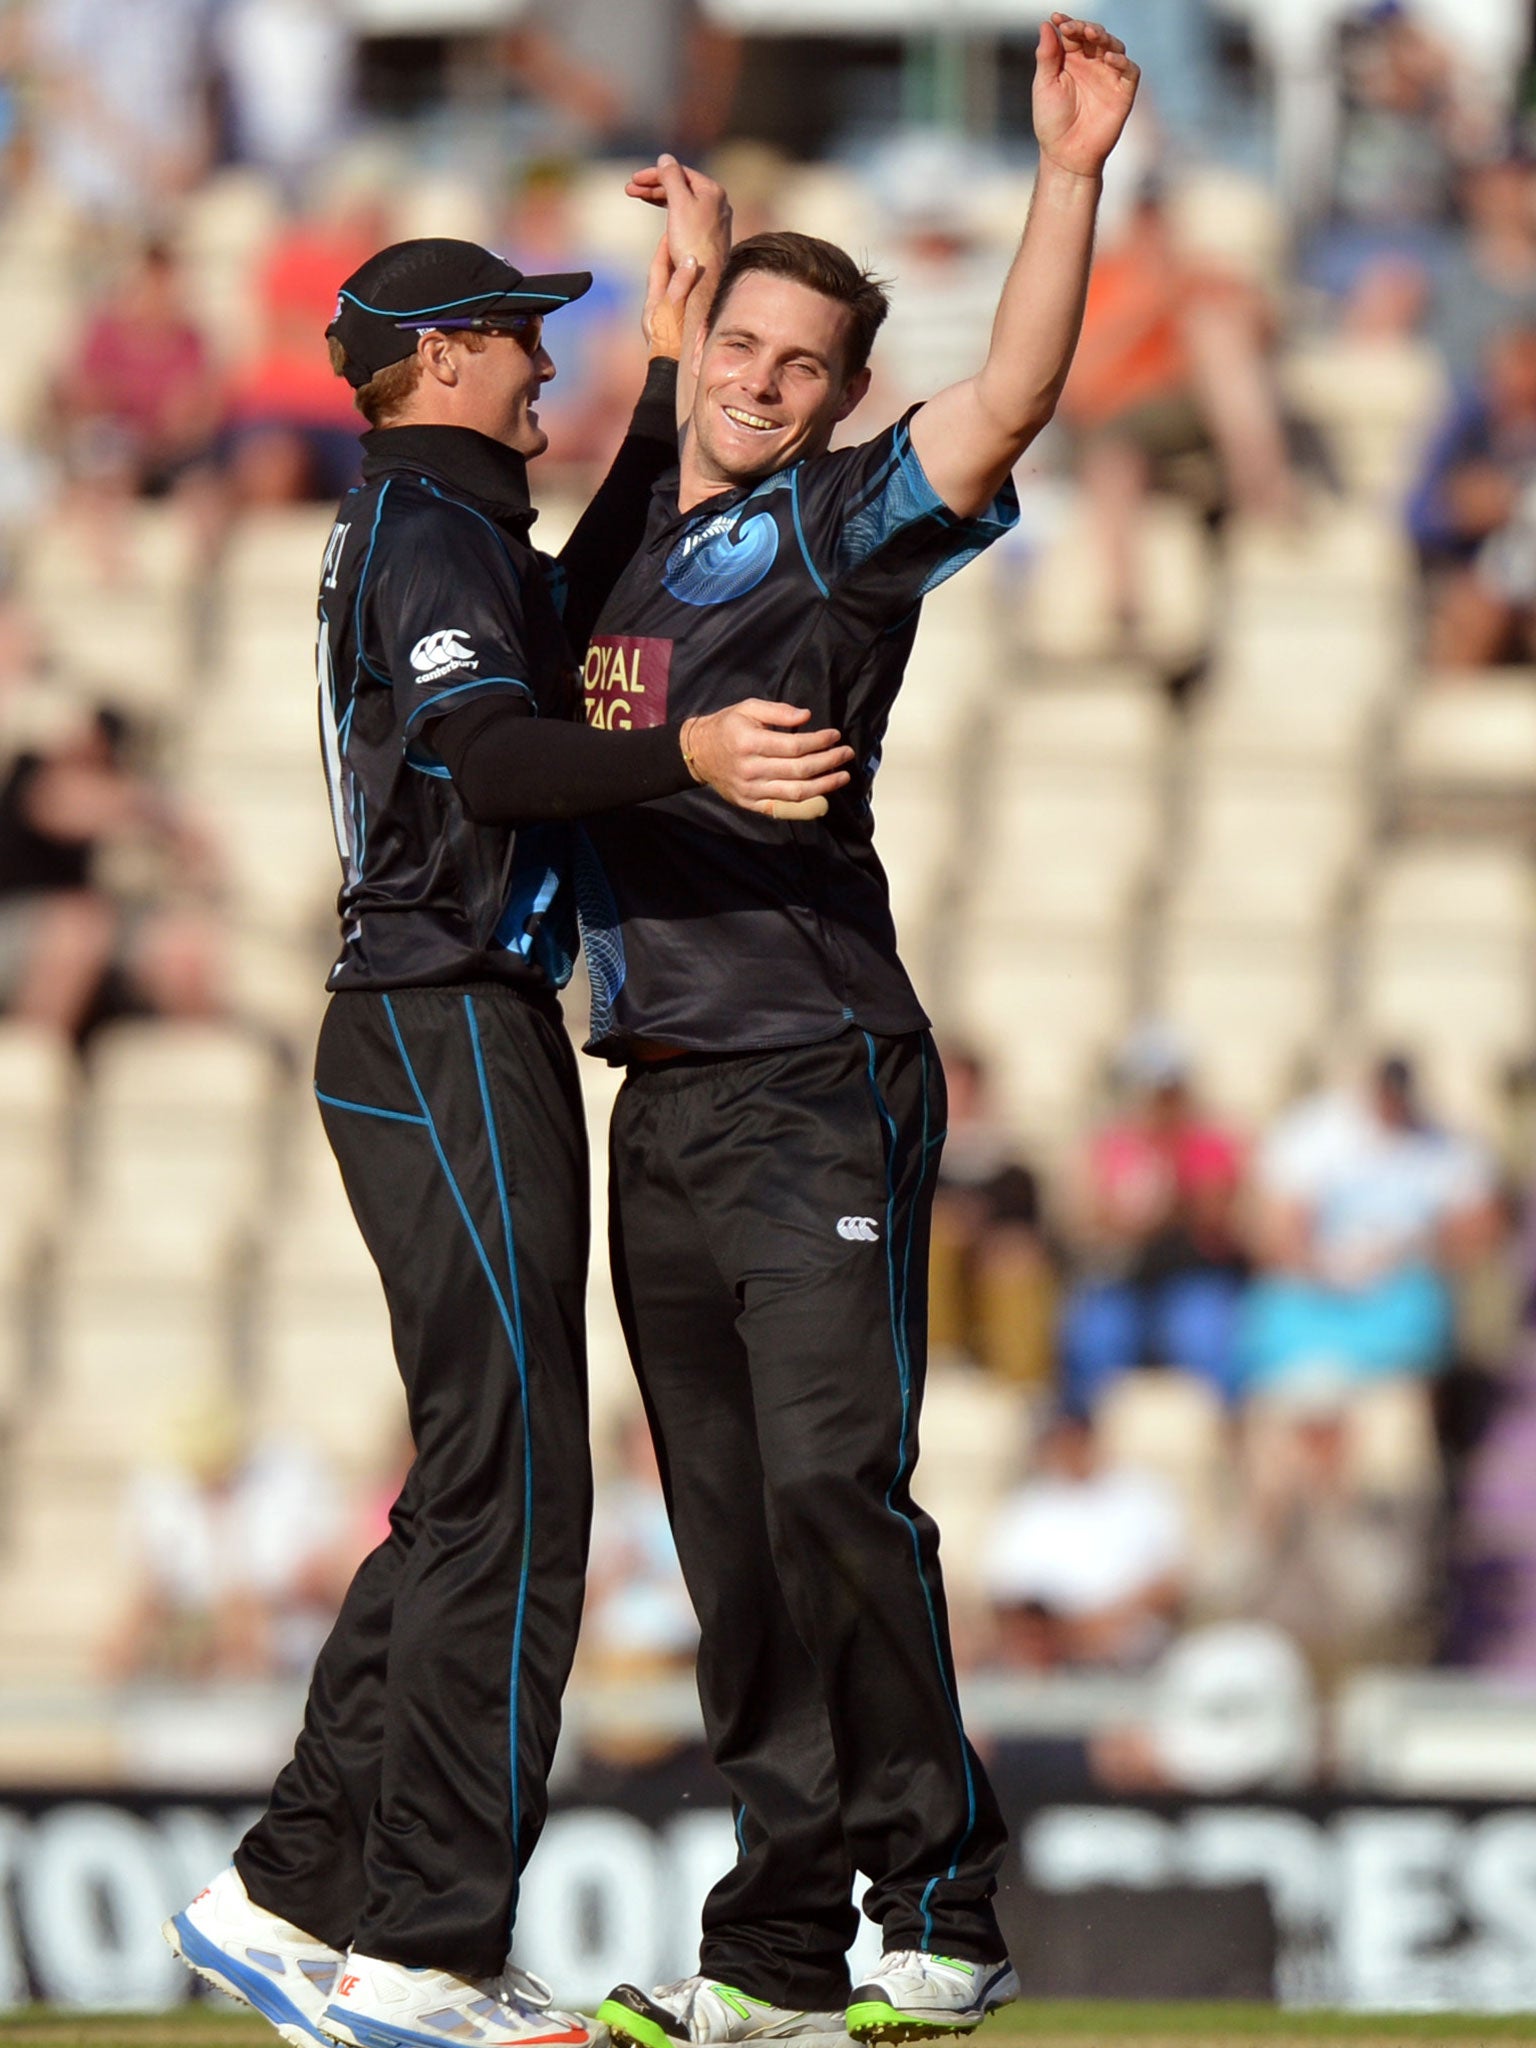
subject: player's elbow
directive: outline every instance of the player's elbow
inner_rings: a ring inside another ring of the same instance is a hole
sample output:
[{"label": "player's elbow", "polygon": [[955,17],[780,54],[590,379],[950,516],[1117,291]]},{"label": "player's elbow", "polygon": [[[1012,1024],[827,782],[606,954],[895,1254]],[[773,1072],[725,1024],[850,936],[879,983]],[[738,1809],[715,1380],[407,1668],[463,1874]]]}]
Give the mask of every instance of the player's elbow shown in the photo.
[{"label": "player's elbow", "polygon": [[1045,384],[1023,387],[1010,380],[988,380],[984,372],[978,382],[977,401],[996,440],[1012,448],[1015,456],[1022,453],[1053,417],[1061,394],[1062,380],[1054,378]]}]

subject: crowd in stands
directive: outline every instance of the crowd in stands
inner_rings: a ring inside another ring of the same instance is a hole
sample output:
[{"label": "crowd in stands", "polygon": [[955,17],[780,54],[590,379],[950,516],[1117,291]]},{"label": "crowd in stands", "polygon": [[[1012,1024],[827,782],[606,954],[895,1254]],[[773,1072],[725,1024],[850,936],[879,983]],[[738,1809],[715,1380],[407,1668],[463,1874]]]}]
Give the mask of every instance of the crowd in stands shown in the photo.
[{"label": "crowd in stands", "polygon": [[[550,493],[575,495],[616,445],[637,379],[636,280],[648,236],[594,201],[593,163],[634,163],[659,143],[709,153],[736,196],[738,232],[790,220],[866,248],[896,291],[863,424],[887,420],[980,357],[1029,175],[1024,143],[918,133],[870,138],[852,93],[838,158],[795,165],[753,136],[751,51],[687,0],[538,4],[459,54],[440,102],[403,121],[367,103],[363,40],[325,0],[41,0],[0,9],[0,297],[25,338],[34,276],[42,367],[0,421],[0,1012],[85,1051],[122,1018],[248,1030],[302,1069],[305,1035],[252,1012],[230,954],[241,850],[188,759],[220,761],[204,668],[237,689],[226,567],[266,519],[330,505],[355,475],[360,424],[321,342],[338,279],[394,233],[459,231],[505,247],[528,269],[596,268],[593,293],[559,318]],[[958,1641],[967,1667],[1028,1678],[1079,1671],[1161,1675],[1168,1717],[1083,1751],[1096,1783],[1188,1783],[1179,1731],[1245,1685],[1257,1712],[1298,1703],[1266,1766],[1276,1783],[1312,1770],[1309,1689],[1376,1661],[1536,1672],[1536,1298],[1520,1076],[1491,1068],[1443,1101],[1436,1064],[1385,1030],[1310,1044],[1263,1099],[1223,1092],[1222,1069],[1145,991],[1096,1055],[1070,1127],[1033,1128],[992,1060],[936,1002],[951,1095],[929,1291],[935,1411],[986,1390],[996,1495],[967,1520],[955,1579]],[[1531,686],[1536,655],[1536,126],[1428,11],[1391,3],[1336,10],[1326,118],[1308,101],[1277,10],[1249,9],[1244,120],[1230,46],[1204,0],[1146,6],[1148,104],[1109,203],[1079,351],[1058,418],[1022,475],[1023,532],[1000,574],[1038,593],[1052,545],[1080,517],[1099,577],[1088,683],[1134,671],[1185,745],[1208,708],[1233,537],[1261,529],[1292,543],[1337,505],[1367,505],[1417,571],[1394,611],[1406,693]],[[301,1672],[353,1560],[375,1537],[404,1454],[394,1446],[365,1474],[203,1395],[136,1461],[119,1503],[132,1595],[90,1654],[115,1683]],[[694,1636],[642,1431],[621,1402],[605,1437],[584,1677],[630,1680],[686,1669]],[[38,603],[37,548],[63,534],[99,588],[133,601],[145,518],[170,521],[192,655],[186,684],[113,702],[110,660],[71,676],[68,622]],[[1302,369],[1314,346],[1418,393],[1415,432],[1384,461],[1312,394]],[[1163,531],[1175,511],[1203,563],[1204,628],[1171,631]],[[319,1005],[327,934],[303,877],[294,943]],[[965,866],[971,797],[963,775],[935,874]],[[920,983],[942,994],[944,944],[914,919]],[[204,242],[211,194],[240,219],[236,256]],[[462,219],[410,206],[446,162]],[[985,684],[1000,699],[1034,685],[1028,650]],[[1529,862],[1529,818],[1488,825]],[[1378,809],[1352,883],[1395,827]],[[1168,877],[1141,875],[1144,939]],[[1368,747],[1333,779],[1367,789]],[[260,645],[260,582],[242,596]],[[898,731],[885,786],[901,796]]]}]

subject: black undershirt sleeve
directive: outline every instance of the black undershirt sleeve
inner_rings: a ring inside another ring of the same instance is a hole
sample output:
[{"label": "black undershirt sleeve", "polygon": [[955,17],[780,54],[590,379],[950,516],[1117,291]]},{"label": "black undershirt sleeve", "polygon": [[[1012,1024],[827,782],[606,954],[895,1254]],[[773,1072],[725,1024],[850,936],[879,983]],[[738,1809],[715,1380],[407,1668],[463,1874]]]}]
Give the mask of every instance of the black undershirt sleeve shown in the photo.
[{"label": "black undershirt sleeve", "polygon": [[693,786],[676,729],[664,726],[633,732],[608,732],[578,724],[537,719],[526,697],[497,694],[448,713],[428,724],[426,739],[447,768],[466,813],[479,824],[515,825],[585,817],[681,792]]},{"label": "black undershirt sleeve", "polygon": [[654,483],[678,462],[677,396],[678,364],[674,358],[652,358],[646,380],[624,439],[609,470],[558,557],[568,583],[563,615],[567,638],[578,657],[584,654],[598,617],[616,582],[643,541]]}]

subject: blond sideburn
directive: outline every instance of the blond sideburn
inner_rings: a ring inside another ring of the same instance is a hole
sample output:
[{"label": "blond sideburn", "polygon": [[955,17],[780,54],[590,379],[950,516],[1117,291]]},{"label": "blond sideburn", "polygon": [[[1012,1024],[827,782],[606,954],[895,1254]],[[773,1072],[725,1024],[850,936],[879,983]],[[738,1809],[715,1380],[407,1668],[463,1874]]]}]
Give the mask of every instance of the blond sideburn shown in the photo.
[{"label": "blond sideburn", "polygon": [[[354,404],[372,429],[388,426],[404,408],[420,382],[422,367],[420,355],[414,352],[384,368],[354,393]],[[345,375],[348,360],[344,346],[336,337],[329,337],[328,347],[332,369],[338,376]],[[482,352],[486,346],[487,338],[470,330],[451,336],[455,342],[461,342],[471,352]]]}]

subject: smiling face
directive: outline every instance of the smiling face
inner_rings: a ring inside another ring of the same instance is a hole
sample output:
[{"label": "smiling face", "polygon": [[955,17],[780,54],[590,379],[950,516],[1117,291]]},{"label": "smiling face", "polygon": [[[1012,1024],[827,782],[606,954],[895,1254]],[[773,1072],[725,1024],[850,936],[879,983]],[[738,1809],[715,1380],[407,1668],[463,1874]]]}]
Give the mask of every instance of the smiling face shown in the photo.
[{"label": "smiling face", "polygon": [[459,423],[474,428],[527,458],[541,454],[548,448],[548,435],[539,423],[536,404],[542,386],[556,376],[555,364],[543,345],[541,332],[520,335],[492,330],[483,334],[484,348],[474,352],[459,347],[454,352],[461,376],[462,414]]},{"label": "smiling face", "polygon": [[847,376],[844,369],[849,313],[843,305],[804,284],[766,272],[750,270],[735,281],[698,348],[696,389],[684,465],[684,499],[696,498],[749,483],[807,457],[826,452],[835,425],[853,409],[868,388],[868,369]]},{"label": "smiling face", "polygon": [[557,372],[537,330],[518,334],[490,329],[473,336],[432,330],[422,335],[417,348],[422,361],[421,375],[408,400],[389,424],[448,424],[475,430],[529,459],[544,452],[549,440],[539,421],[536,404],[541,389]]}]

